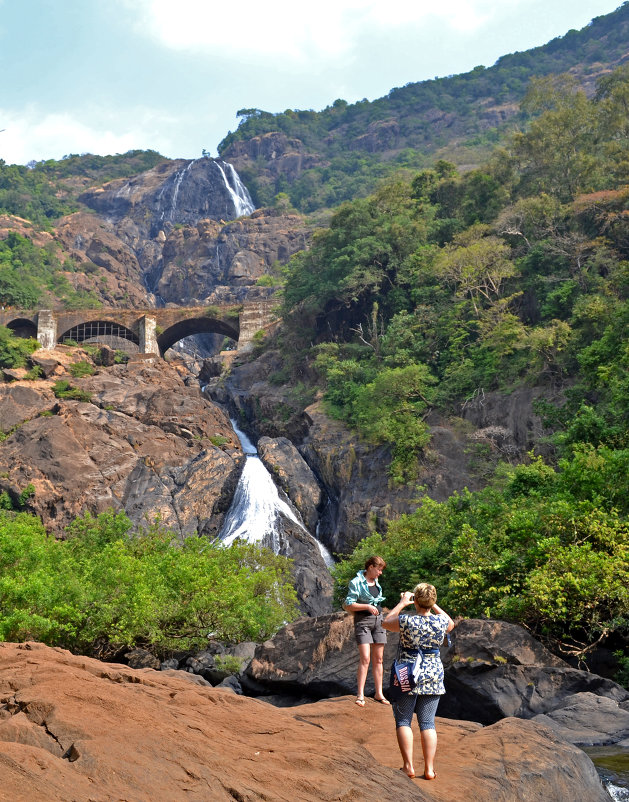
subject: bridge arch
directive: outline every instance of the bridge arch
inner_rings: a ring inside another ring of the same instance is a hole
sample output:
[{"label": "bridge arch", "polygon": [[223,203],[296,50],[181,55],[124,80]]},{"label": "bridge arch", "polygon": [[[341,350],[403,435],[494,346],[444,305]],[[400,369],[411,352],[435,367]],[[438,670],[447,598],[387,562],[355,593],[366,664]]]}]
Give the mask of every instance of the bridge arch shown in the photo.
[{"label": "bridge arch", "polygon": [[6,325],[13,333],[15,336],[23,338],[37,338],[37,326],[35,322],[27,318],[16,318],[10,321]]},{"label": "bridge arch", "polygon": [[123,350],[128,353],[137,353],[139,349],[139,338],[137,334],[123,325],[110,320],[93,320],[79,323],[66,331],[58,337],[58,342],[62,343],[69,340],[79,343],[98,343],[109,346],[115,349]]},{"label": "bridge arch", "polygon": [[199,316],[178,321],[157,335],[157,342],[162,356],[177,342],[185,338],[196,334],[209,333],[221,334],[238,342],[239,332],[237,325],[232,325],[224,320],[206,316]]}]

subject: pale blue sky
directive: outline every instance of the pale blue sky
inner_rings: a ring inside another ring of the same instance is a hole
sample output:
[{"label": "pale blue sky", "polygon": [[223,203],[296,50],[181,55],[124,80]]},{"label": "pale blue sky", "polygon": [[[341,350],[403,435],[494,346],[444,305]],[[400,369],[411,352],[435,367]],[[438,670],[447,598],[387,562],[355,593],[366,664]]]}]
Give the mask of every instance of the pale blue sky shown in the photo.
[{"label": "pale blue sky", "polygon": [[351,0],[319,0],[309,5],[290,0],[239,0],[233,3],[207,0],[0,0],[0,130],[0,157],[8,163],[23,163],[75,153],[119,153],[134,148],[152,148],[171,158],[198,158],[204,148],[213,154],[221,139],[237,126],[236,111],[245,106],[275,112],[290,108],[320,110],[340,97],[352,102],[365,97],[372,100],[405,83],[467,71],[480,63],[489,67],[502,55],[540,45],[620,6],[623,0]]}]

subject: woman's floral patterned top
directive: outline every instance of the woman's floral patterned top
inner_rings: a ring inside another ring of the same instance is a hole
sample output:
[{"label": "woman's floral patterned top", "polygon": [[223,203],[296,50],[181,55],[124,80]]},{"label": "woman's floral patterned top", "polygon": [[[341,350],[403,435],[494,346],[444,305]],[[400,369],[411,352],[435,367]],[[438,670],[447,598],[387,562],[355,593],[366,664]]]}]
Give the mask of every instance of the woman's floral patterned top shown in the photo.
[{"label": "woman's floral patterned top", "polygon": [[[400,634],[400,660],[413,660],[417,648],[426,649],[439,648],[443,642],[448,624],[448,618],[443,615],[435,615],[403,614],[399,616]],[[430,694],[441,695],[445,693],[445,689],[443,681],[444,672],[439,653],[423,655],[416,688],[411,692],[415,694]]]}]

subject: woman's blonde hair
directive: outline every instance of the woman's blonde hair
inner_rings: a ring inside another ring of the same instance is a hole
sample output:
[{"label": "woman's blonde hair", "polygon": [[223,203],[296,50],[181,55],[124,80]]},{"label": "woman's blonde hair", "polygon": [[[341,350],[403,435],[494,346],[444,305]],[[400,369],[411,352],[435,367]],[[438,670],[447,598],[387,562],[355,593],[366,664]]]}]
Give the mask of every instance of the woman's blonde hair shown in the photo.
[{"label": "woman's blonde hair", "polygon": [[433,585],[426,583],[419,583],[414,589],[414,602],[420,607],[430,609],[437,602],[437,593],[435,588]]}]

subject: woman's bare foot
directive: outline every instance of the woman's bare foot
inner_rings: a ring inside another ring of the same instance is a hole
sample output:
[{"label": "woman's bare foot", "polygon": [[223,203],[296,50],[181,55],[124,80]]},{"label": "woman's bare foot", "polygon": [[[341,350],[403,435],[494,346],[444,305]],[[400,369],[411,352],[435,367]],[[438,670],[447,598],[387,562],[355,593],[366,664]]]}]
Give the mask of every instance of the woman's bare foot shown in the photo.
[{"label": "woman's bare foot", "polygon": [[415,778],[415,774],[414,769],[412,765],[406,765],[405,763],[405,766],[401,767],[400,770],[406,773],[407,776],[411,779]]},{"label": "woman's bare foot", "polygon": [[434,780],[436,777],[436,772],[433,770],[429,771],[425,769],[424,775],[424,779],[429,780]]}]

